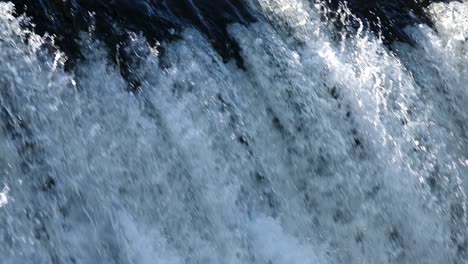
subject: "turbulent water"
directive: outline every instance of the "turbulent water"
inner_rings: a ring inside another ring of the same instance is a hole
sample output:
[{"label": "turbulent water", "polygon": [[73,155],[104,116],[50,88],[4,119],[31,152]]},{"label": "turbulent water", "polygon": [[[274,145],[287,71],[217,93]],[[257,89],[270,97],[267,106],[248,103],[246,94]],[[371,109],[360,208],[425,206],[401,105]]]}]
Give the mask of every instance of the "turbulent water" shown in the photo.
[{"label": "turbulent water", "polygon": [[[304,0],[256,0],[248,3],[262,18],[251,24],[229,24],[226,32],[238,45],[243,65],[221,57],[202,30],[187,26],[177,39],[149,44],[143,34],[131,34],[125,50],[139,62],[127,66],[125,72],[138,82],[138,90],[129,89],[128,76],[123,76],[120,63],[109,60],[110,48],[90,33],[81,33],[79,45],[83,55],[71,69],[64,69],[68,57],[50,39],[32,32],[27,17],[14,16],[14,4],[0,2],[0,264],[62,264],[245,263],[276,264],[379,263],[468,264],[468,2],[434,3],[427,7],[433,26],[423,23],[409,24],[402,30],[412,43],[395,42],[388,44],[346,6],[341,6],[335,18],[327,18],[325,5]],[[354,17],[356,28],[336,27],[336,21],[346,22],[348,17]]]}]

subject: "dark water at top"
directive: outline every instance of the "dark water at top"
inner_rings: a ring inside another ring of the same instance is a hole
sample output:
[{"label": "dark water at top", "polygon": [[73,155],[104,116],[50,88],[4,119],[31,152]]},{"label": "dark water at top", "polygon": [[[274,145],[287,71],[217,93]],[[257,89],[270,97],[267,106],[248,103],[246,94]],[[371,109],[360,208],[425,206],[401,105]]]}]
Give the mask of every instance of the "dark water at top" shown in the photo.
[{"label": "dark water at top", "polygon": [[[125,42],[129,32],[143,33],[151,42],[177,38],[181,29],[187,27],[195,27],[206,35],[214,47],[225,60],[234,58],[241,64],[238,45],[227,33],[226,26],[233,23],[247,24],[261,19],[262,15],[255,11],[243,0],[218,0],[214,1],[204,0],[139,0],[135,1],[127,0],[68,0],[64,1],[42,0],[12,0],[17,8],[16,13],[21,14],[26,13],[36,25],[36,31],[40,34],[47,32],[58,37],[58,45],[72,58],[79,56],[80,52],[76,42],[79,36],[80,31],[88,31],[92,24],[97,37],[112,47],[121,42]],[[333,19],[339,17],[337,13],[341,7],[347,7],[356,18],[344,23],[335,20],[335,25],[340,28],[358,27],[358,19],[364,22],[365,26],[375,33],[382,33],[384,42],[390,44],[395,40],[412,43],[411,39],[403,30],[405,26],[417,23],[432,23],[424,9],[432,2],[440,2],[427,0],[421,1],[416,0],[406,1],[402,0],[394,1],[375,0],[371,1],[357,0],[346,1],[336,0],[326,0],[321,3],[329,8],[325,15]],[[316,1],[310,1],[310,4],[319,3]]]}]

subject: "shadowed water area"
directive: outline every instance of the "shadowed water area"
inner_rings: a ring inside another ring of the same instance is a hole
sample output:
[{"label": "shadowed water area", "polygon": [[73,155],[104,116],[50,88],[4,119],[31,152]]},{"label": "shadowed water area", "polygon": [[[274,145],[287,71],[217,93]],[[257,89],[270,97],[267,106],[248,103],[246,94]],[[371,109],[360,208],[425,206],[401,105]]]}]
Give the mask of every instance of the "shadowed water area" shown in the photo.
[{"label": "shadowed water area", "polygon": [[[116,44],[122,44],[126,42],[129,32],[142,33],[153,45],[157,41],[177,39],[182,28],[191,27],[196,28],[206,35],[213,46],[225,60],[233,58],[242,66],[242,60],[239,55],[239,47],[226,30],[227,25],[234,23],[247,24],[261,19],[262,15],[255,11],[243,0],[218,0],[214,1],[202,0],[139,0],[135,1],[127,0],[67,0],[63,1],[47,0],[13,0],[17,14],[25,14],[32,19],[36,32],[40,34],[48,33],[57,37],[57,43],[65,53],[69,55],[72,61],[80,57],[80,51],[77,42],[80,32],[92,30],[96,37],[106,43],[114,52]],[[355,0],[348,1],[332,0],[324,1],[310,1],[311,5],[318,2],[329,9],[323,13],[329,18],[338,20],[333,23],[339,28],[356,28],[360,25],[358,19],[364,23],[365,27],[377,34],[382,34],[384,43],[389,44],[396,40],[411,43],[411,39],[403,30],[406,26],[418,23],[433,24],[425,9],[430,3],[439,1],[400,0],[396,1],[375,0],[371,1]],[[340,10],[346,6],[354,17],[350,17],[344,22],[338,19]]]},{"label": "shadowed water area", "polygon": [[[427,7],[432,3],[443,2],[447,3],[454,0],[396,0],[392,1],[384,0],[373,0],[369,1],[363,0],[351,0],[347,1],[333,0],[325,0],[326,5],[330,8],[329,16],[337,18],[338,21],[336,23],[338,27],[352,27],[357,28],[361,22],[366,28],[371,30],[375,34],[382,34],[384,43],[389,44],[395,41],[414,43],[410,36],[404,30],[406,26],[421,23],[433,26],[433,22],[427,12]],[[350,19],[344,22],[339,20],[339,16],[337,15],[337,11],[345,12],[343,8],[348,8],[351,13]]]},{"label": "shadowed water area", "polygon": [[157,41],[169,40],[178,38],[181,28],[188,27],[195,27],[205,34],[223,58],[238,57],[238,47],[228,35],[226,29],[227,24],[238,23],[246,24],[256,20],[254,12],[245,4],[241,1],[222,0],[218,1],[196,0],[173,0],[169,1],[149,0],[114,0],[110,1],[102,0],[71,0],[61,1],[41,0],[27,1],[20,0],[12,2],[17,6],[16,14],[25,14],[32,19],[37,33],[42,34],[46,32],[57,37],[57,44],[73,59],[80,56],[80,51],[77,42],[80,32],[92,29],[97,39],[104,41],[114,51],[116,44],[125,43],[129,32],[142,33],[153,45]]}]

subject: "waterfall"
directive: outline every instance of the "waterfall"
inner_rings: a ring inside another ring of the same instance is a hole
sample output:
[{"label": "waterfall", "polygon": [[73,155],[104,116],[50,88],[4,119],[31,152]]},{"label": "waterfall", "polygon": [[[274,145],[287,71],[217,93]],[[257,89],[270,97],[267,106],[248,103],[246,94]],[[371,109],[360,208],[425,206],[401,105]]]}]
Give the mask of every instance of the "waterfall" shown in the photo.
[{"label": "waterfall", "polygon": [[[120,30],[126,35],[114,43],[107,33],[99,37],[92,21],[64,39],[58,34],[68,27],[46,27],[29,15],[20,15],[13,3],[0,1],[0,264],[196,264],[220,263],[297,264],[373,263],[468,264],[468,2],[433,2],[424,6],[425,17],[400,24],[399,35],[390,41],[394,28],[384,28],[385,19],[366,20],[360,13],[359,1],[336,5],[326,1],[276,0],[228,1],[212,1],[229,12],[207,16],[210,4],[203,0],[198,19],[184,12],[147,9],[169,21],[158,35],[149,26],[139,31],[136,26]],[[130,19],[115,17],[109,25],[140,25]],[[159,1],[138,1],[142,5]]]}]

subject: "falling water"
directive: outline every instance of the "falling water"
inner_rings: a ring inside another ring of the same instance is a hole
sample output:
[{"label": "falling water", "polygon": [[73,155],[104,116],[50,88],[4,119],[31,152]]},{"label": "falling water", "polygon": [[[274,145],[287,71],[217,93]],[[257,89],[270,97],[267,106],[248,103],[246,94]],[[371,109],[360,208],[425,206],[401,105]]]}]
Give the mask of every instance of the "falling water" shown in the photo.
[{"label": "falling water", "polygon": [[[226,33],[238,44],[242,65],[231,59],[222,58],[207,38],[207,33],[194,27],[186,27],[175,40],[150,43],[143,34],[132,34],[125,51],[139,61],[128,68],[133,80],[138,80],[138,90],[129,89],[128,78],[122,74],[121,65],[108,60],[112,50],[91,33],[81,32],[78,44],[84,55],[69,70],[65,67],[68,57],[54,42],[54,37],[39,35],[30,30],[28,16],[13,16],[14,4],[0,2],[0,264],[42,264],[257,263],[262,264],[391,263],[468,264],[468,221],[467,214],[468,168],[468,2],[432,3],[427,10],[435,24],[414,23],[401,30],[415,43],[395,42],[387,46],[380,34],[375,34],[361,22],[354,29],[335,27],[333,20],[323,15],[327,8],[324,4],[300,0],[258,0],[248,4],[263,16],[251,24],[229,23]],[[337,18],[344,21],[355,14],[342,5]]]}]

